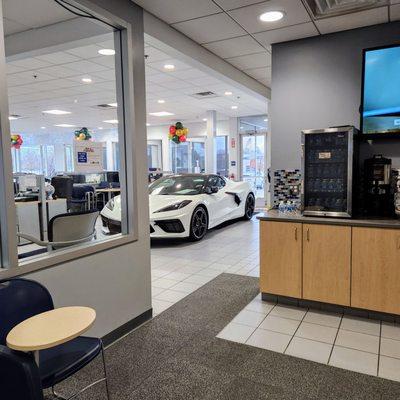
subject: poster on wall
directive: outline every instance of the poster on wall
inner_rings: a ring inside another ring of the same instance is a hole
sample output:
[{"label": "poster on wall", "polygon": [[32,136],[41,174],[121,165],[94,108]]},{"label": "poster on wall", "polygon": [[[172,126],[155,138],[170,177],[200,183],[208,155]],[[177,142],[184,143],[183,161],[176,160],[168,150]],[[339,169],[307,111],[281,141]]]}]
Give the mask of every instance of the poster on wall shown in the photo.
[{"label": "poster on wall", "polygon": [[103,172],[103,142],[79,141],[74,141],[74,172]]}]

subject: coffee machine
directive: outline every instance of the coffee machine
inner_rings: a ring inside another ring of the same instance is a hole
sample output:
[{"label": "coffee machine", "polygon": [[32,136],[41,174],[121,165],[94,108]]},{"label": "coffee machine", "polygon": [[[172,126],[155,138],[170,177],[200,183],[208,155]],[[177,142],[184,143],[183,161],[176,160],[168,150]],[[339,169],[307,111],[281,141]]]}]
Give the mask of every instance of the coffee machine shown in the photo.
[{"label": "coffee machine", "polygon": [[374,155],[373,157],[365,160],[364,165],[365,201],[366,199],[365,207],[368,215],[386,217],[393,216],[394,211],[393,198],[391,191],[391,159],[385,158],[381,155]]}]

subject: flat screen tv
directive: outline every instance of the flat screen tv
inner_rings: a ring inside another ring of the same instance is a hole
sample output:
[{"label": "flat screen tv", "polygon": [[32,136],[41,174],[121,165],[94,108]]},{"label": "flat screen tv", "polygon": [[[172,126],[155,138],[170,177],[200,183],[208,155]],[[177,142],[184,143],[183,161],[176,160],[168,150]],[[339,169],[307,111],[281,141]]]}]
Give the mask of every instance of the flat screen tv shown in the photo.
[{"label": "flat screen tv", "polygon": [[361,132],[366,134],[379,133],[400,133],[400,44],[391,46],[364,50],[363,55],[363,72],[361,112]]}]

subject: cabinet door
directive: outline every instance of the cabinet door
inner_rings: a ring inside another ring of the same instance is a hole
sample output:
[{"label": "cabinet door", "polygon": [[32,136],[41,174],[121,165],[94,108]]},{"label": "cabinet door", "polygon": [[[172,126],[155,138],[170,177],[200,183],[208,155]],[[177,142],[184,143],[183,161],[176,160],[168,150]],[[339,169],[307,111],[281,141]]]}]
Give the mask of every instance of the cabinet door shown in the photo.
[{"label": "cabinet door", "polygon": [[351,306],[389,313],[400,314],[400,230],[388,229],[366,228],[358,228],[353,228],[352,272],[352,287]]},{"label": "cabinet door", "polygon": [[303,227],[303,298],[311,300],[349,306],[350,304],[350,285],[351,241],[351,227],[304,224]]},{"label": "cabinet door", "polygon": [[260,224],[260,284],[262,292],[278,295],[300,298],[302,293],[301,282],[302,275],[301,271],[302,263],[301,257],[302,247],[302,224],[285,222],[261,221]]}]

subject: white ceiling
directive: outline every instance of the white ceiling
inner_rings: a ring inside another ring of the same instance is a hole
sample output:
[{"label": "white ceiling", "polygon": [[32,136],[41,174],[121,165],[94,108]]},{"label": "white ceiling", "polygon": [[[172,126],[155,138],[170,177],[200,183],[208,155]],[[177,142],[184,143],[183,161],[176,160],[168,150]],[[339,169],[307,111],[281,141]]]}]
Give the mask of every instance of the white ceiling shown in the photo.
[{"label": "white ceiling", "polygon": [[[74,131],[76,128],[64,128],[54,127],[55,124],[66,123],[79,127],[86,126],[94,130],[112,128],[116,126],[102,121],[117,119],[116,109],[99,109],[96,105],[116,102],[114,56],[100,56],[97,51],[102,48],[113,48],[112,33],[109,33],[109,40],[67,50],[7,63],[7,73],[10,114],[18,114],[23,118],[10,121],[12,130],[17,133],[62,132]],[[225,119],[231,116],[265,114],[267,110],[266,102],[242,92],[232,85],[227,84],[166,54],[154,47],[146,45],[146,95],[148,112],[167,111],[176,114],[171,117],[162,117],[148,116],[148,122],[153,125],[164,124],[181,120],[189,122],[200,121],[206,116],[206,111],[210,109],[216,110],[220,119]],[[196,92],[212,91],[218,96],[210,99],[198,99],[191,96]],[[72,112],[68,115],[56,116],[41,113],[50,109],[58,109]],[[163,67],[167,63],[175,65],[175,71],[167,72]],[[93,82],[89,84],[81,83],[82,77],[90,77]],[[223,95],[228,90],[234,94],[230,96]],[[165,100],[164,104],[157,103],[160,99]],[[235,111],[231,106],[238,106]]]},{"label": "white ceiling", "polygon": [[[252,0],[133,0],[138,4],[176,29],[265,85],[270,87],[271,71],[271,44],[376,24],[388,22],[400,19],[400,0],[392,0],[390,5],[335,17],[314,20],[305,6],[305,0],[270,0],[266,1]],[[272,23],[261,22],[258,18],[260,14],[273,10],[281,10],[285,12],[285,17],[280,21]]]}]

